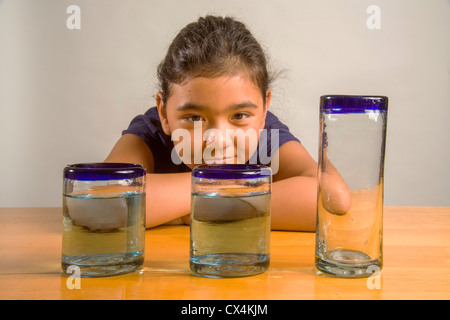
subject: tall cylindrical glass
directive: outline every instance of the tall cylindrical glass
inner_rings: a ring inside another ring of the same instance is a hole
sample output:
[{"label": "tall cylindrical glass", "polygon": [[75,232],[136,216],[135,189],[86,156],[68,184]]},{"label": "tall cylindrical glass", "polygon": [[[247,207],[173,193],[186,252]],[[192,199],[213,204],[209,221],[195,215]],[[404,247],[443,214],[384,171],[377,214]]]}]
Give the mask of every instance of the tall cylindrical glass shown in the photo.
[{"label": "tall cylindrical glass", "polygon": [[192,174],[190,265],[193,274],[208,277],[240,277],[258,274],[267,270],[270,262],[270,223],[271,169],[267,167],[258,165],[202,165],[193,169]]},{"label": "tall cylindrical glass", "polygon": [[63,175],[63,212],[62,267],[64,272],[68,272],[70,266],[79,268],[81,277],[93,277],[108,276],[132,272],[142,265],[144,260],[145,220],[145,183],[146,171],[142,165],[121,163],[86,163],[69,165],[65,167]]},{"label": "tall cylindrical glass", "polygon": [[318,197],[315,259],[317,268],[321,271],[343,277],[366,277],[381,269],[383,260],[382,249],[383,182],[388,98],[383,96],[356,96],[333,95],[321,97],[320,108],[320,137],[318,178],[319,182]]}]

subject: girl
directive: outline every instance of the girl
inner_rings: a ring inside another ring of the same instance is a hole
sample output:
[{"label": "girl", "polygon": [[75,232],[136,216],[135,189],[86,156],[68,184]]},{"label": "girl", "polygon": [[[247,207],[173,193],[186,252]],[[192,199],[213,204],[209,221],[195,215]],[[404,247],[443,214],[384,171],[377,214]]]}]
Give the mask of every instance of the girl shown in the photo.
[{"label": "girl", "polygon": [[[158,69],[160,89],[156,96],[156,106],[134,119],[118,141],[105,161],[110,162],[127,162],[143,164],[147,171],[147,228],[174,221],[189,223],[191,180],[190,169],[199,164],[198,155],[204,156],[200,163],[246,163],[257,151],[251,145],[249,136],[244,137],[246,143],[244,147],[237,145],[237,139],[206,134],[215,128],[216,132],[255,132],[258,140],[260,130],[264,129],[267,133],[264,143],[259,139],[259,148],[266,146],[273,160],[277,159],[277,167],[273,175],[272,194],[272,229],[314,231],[317,193],[317,165],[302,145],[268,109],[271,101],[271,77],[267,70],[265,55],[261,47],[244,24],[232,18],[206,16],[188,25],[175,37]],[[217,151],[206,152],[212,143],[223,148],[223,152]],[[180,160],[174,157],[174,150],[178,150]],[[275,146],[271,151],[272,139],[277,139]],[[190,134],[181,139],[179,132]],[[185,147],[180,153],[180,143]],[[190,137],[192,141],[182,141]],[[196,131],[201,130],[200,136]]]}]

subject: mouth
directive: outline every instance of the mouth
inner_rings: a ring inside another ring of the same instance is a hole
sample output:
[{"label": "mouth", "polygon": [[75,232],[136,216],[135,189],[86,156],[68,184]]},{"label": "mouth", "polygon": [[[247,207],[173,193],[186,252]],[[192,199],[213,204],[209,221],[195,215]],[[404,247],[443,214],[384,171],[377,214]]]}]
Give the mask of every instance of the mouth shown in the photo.
[{"label": "mouth", "polygon": [[220,158],[214,158],[204,159],[205,163],[208,164],[226,164],[224,163],[230,164],[234,164],[235,162],[235,156],[231,156],[233,157],[224,158],[226,157]]}]

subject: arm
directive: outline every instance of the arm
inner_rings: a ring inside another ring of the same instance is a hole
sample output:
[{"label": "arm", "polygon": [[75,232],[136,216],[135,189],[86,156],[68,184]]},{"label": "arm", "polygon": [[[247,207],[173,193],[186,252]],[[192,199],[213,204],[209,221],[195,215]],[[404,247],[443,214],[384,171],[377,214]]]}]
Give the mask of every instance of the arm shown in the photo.
[{"label": "arm", "polygon": [[291,141],[282,145],[279,150],[279,170],[273,177],[271,206],[272,224],[272,230],[314,231],[316,226],[317,186],[317,164],[302,145],[295,141]]},{"label": "arm", "polygon": [[[316,215],[318,186],[317,171],[317,164],[311,157],[304,147],[299,142],[291,141],[279,147],[279,158],[280,160],[278,173],[274,175],[272,189],[272,229],[289,230],[314,231],[316,226]],[[330,212],[336,214],[344,214],[351,208],[351,197],[349,189],[338,172],[328,159],[325,156],[326,174],[322,174],[320,184],[322,195],[323,206]]]},{"label": "arm", "polygon": [[[132,134],[124,134],[118,141],[104,162],[117,162],[136,163],[144,165],[147,171],[146,188],[146,221],[147,227],[153,227],[184,216],[189,214],[190,210],[191,176],[189,172],[185,173],[165,174],[153,174],[154,168],[154,162],[152,152],[144,141],[137,136]],[[186,216],[182,220],[186,222]]]},{"label": "arm", "polygon": [[322,160],[323,162],[321,175],[319,175],[322,206],[329,212],[335,214],[342,215],[347,213],[351,206],[352,200],[350,190],[338,171],[328,158],[326,149],[325,148]]}]

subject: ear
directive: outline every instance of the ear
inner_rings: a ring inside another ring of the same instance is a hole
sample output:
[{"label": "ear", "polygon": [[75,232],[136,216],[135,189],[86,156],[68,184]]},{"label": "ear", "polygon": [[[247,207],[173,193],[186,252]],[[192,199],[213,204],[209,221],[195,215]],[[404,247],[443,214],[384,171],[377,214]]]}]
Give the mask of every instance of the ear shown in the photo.
[{"label": "ear", "polygon": [[160,90],[156,95],[156,103],[159,116],[162,127],[163,130],[165,134],[170,136],[171,134],[170,126],[169,125],[167,116],[166,107],[164,104],[163,94]]},{"label": "ear", "polygon": [[261,129],[264,129],[265,125],[265,121],[268,110],[270,104],[271,98],[271,91],[269,88],[266,93],[266,97],[265,102],[262,121],[261,125]]}]

